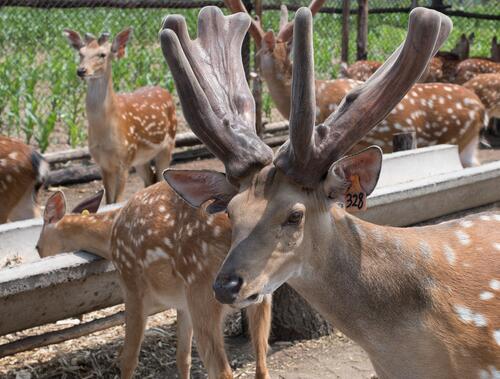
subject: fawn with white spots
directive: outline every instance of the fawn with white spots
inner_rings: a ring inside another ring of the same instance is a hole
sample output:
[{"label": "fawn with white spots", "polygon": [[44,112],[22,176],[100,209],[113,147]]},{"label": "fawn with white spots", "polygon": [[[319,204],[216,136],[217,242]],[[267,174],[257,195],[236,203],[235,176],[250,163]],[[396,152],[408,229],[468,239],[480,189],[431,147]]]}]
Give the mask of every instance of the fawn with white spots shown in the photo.
[{"label": "fawn with white spots", "polygon": [[489,59],[477,58],[471,58],[463,61],[458,64],[456,71],[456,77],[454,81],[455,83],[462,84],[473,78],[477,75],[487,73],[500,73],[500,62],[495,62]]},{"label": "fawn with white spots", "polygon": [[[191,347],[193,330],[199,354],[211,379],[229,379],[233,377],[224,349],[223,330],[223,319],[233,309],[215,300],[211,284],[230,247],[231,235],[230,222],[225,214],[210,215],[206,211],[192,208],[177,196],[165,182],[160,182],[137,193],[120,209],[94,214],[102,197],[102,192],[78,205],[71,214],[65,214],[65,200],[62,192],[55,193],[47,202],[44,217],[44,224],[37,246],[41,257],[82,249],[96,254],[111,261],[117,269],[124,295],[126,318],[124,345],[121,354],[121,378],[131,378],[138,363],[139,353],[145,330],[147,316],[169,307],[177,309],[177,365],[180,379],[189,379],[191,363]],[[260,379],[269,379],[266,363],[267,343],[270,327],[271,300],[269,295],[264,302],[248,309],[249,327],[256,355],[257,364],[255,378]]]},{"label": "fawn with white spots", "polygon": [[374,146],[352,156],[343,156],[399,102],[423,73],[430,59],[444,42],[452,28],[451,19],[433,10],[418,7],[410,13],[407,40],[368,81],[349,92],[339,107],[324,123],[315,126],[315,104],[312,15],[309,9],[302,8],[297,11],[293,45],[294,59],[289,140],[275,154],[255,133],[255,104],[246,82],[240,52],[243,39],[250,25],[250,17],[243,13],[225,17],[217,7],[207,7],[200,12],[198,39],[190,40],[185,21],[181,16],[167,16],[160,35],[163,51],[172,73],[188,123],[193,131],[224,164],[226,175],[214,171],[168,170],[163,174],[168,183],[193,207],[214,200],[218,210],[226,210],[233,226],[231,247],[214,284],[215,295],[221,302],[240,307],[256,304],[286,281],[338,329],[363,347],[370,357],[380,379],[419,378],[433,379],[454,378],[496,378],[500,369],[500,236],[500,212],[489,213],[434,226],[415,228],[401,228],[378,226],[358,219],[336,204],[354,193],[363,199],[376,187],[382,161],[381,150]]},{"label": "fawn with white spots", "polygon": [[489,119],[495,117],[500,119],[500,72],[498,73],[480,74],[463,84],[463,86],[474,91],[485,107]]},{"label": "fawn with white spots", "polygon": [[[77,32],[70,30],[64,32],[71,46],[79,52],[80,60],[77,74],[88,83],[86,102],[86,112],[89,129],[88,136],[90,153],[101,169],[106,195],[107,204],[121,201],[124,189],[131,166],[135,167],[146,186],[151,185],[161,177],[161,173],[170,163],[175,141],[177,123],[174,100],[168,91],[159,87],[143,87],[131,93],[114,93],[112,78],[112,62],[123,57],[131,32],[130,27],[117,34],[113,41],[109,42],[109,34],[104,33],[98,39],[87,33],[83,41]],[[154,159],[156,168],[156,178],[150,166],[150,161]]]},{"label": "fawn with white spots", "polygon": [[[485,110],[481,102],[472,91],[457,85],[441,83],[414,84],[413,88],[381,123],[371,131],[354,147],[353,152],[376,143],[385,153],[392,152],[392,138],[395,133],[416,131],[418,147],[449,143],[458,145],[462,164],[467,167],[477,165],[477,148],[479,140],[479,133],[485,122]],[[260,49],[261,68],[272,98],[281,114],[288,119],[290,115],[292,71],[292,63],[289,56],[293,22],[284,23],[287,19],[286,8],[282,7],[282,20],[279,32],[276,37],[272,31],[264,32],[258,22],[252,21],[250,32]],[[348,92],[363,83],[352,79],[339,79],[335,80],[315,80],[316,101],[315,114],[316,122],[323,122],[339,105]],[[225,4],[233,12],[247,12],[241,0],[225,0]],[[313,13],[321,7],[323,1],[313,1],[311,6]]]},{"label": "fawn with white spots", "polygon": [[37,199],[40,188],[46,180],[49,170],[49,165],[41,155],[29,146],[19,140],[12,138],[0,135],[0,224],[10,221],[16,221],[40,216]]}]

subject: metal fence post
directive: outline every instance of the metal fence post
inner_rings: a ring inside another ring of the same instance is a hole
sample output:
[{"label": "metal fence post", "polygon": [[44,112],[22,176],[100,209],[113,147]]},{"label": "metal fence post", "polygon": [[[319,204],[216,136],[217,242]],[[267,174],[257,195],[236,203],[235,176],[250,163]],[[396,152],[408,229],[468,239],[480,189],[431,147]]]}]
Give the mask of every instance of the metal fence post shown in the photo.
[{"label": "metal fence post", "polygon": [[349,51],[349,27],[350,5],[350,0],[343,0],[342,5],[342,36],[341,57],[341,61],[347,63],[348,63]]},{"label": "metal fence post", "polygon": [[[254,69],[255,75],[253,78],[253,86],[252,90],[255,101],[256,111],[256,131],[259,136],[261,136],[263,132],[262,113],[262,84],[260,62],[260,58],[257,51],[258,47],[255,43],[254,46]],[[255,15],[260,21],[262,18],[262,0],[255,0],[254,3]]]},{"label": "metal fence post", "polygon": [[368,23],[368,0],[358,0],[358,15],[357,45],[357,60],[367,60],[367,45]]}]

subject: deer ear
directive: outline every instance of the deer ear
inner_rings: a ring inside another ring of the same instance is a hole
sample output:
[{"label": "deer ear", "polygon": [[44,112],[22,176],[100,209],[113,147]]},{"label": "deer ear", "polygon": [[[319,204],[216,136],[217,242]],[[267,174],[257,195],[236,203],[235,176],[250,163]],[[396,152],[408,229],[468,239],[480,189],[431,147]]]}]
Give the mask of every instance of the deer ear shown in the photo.
[{"label": "deer ear", "polygon": [[112,43],[111,51],[112,51],[117,59],[118,59],[122,58],[125,54],[125,49],[128,42],[130,38],[132,32],[132,28],[127,28],[116,35]]},{"label": "deer ear", "polygon": [[265,33],[262,40],[263,48],[265,48],[271,52],[273,52],[275,48],[276,42],[276,40],[274,32],[271,30]]},{"label": "deer ear", "polygon": [[79,50],[85,45],[81,37],[78,32],[68,29],[64,29],[63,33],[67,39],[71,47],[72,47],[76,50]]},{"label": "deer ear", "polygon": [[100,190],[94,195],[89,198],[84,200],[77,205],[71,212],[72,213],[76,214],[80,214],[86,210],[90,213],[96,213],[99,208],[101,202],[104,194],[104,190]]},{"label": "deer ear", "polygon": [[205,203],[212,200],[212,202],[207,208],[207,212],[214,213],[224,211],[231,200],[237,193],[237,188],[228,182],[225,174],[216,171],[206,170],[178,170],[168,169],[163,172],[164,178],[174,191],[189,204],[194,207],[200,207]]},{"label": "deer ear", "polygon": [[475,37],[475,33],[473,32],[471,34],[470,32],[468,39],[470,44],[471,42],[471,45],[474,41]]},{"label": "deer ear", "polygon": [[56,223],[64,217],[66,210],[66,201],[63,192],[57,190],[47,201],[46,206],[44,212],[43,218],[45,224],[49,224]]},{"label": "deer ear", "polygon": [[361,189],[367,196],[373,192],[378,181],[380,174],[382,162],[382,150],[377,146],[372,146],[353,155],[345,157],[333,163],[328,171],[327,176],[323,183],[325,194],[330,198],[337,201],[342,200],[344,195],[352,183],[352,178],[358,177]]}]

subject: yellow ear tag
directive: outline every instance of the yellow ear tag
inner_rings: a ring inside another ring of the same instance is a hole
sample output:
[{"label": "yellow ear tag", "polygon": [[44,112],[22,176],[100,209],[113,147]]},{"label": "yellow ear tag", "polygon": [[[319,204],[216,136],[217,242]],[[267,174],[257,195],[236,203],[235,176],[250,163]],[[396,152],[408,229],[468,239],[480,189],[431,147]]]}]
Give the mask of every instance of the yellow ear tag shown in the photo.
[{"label": "yellow ear tag", "polygon": [[84,209],[81,213],[82,216],[86,216],[90,215],[90,212],[86,209]]},{"label": "yellow ear tag", "polygon": [[348,180],[352,183],[344,195],[344,202],[346,210],[352,212],[366,210],[366,199],[367,195],[362,188],[360,183],[360,179],[358,175],[352,175]]}]

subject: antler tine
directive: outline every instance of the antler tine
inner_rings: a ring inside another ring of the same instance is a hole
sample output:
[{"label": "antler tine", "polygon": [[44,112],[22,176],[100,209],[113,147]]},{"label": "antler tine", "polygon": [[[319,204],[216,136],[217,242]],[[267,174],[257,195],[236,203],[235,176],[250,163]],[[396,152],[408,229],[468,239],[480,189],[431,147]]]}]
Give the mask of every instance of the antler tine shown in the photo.
[{"label": "antler tine", "polygon": [[300,8],[295,15],[295,26],[293,42],[294,61],[292,79],[292,102],[289,127],[290,139],[294,153],[292,159],[302,159],[306,157],[311,147],[311,139],[314,127],[316,103],[315,94],[314,67],[314,58],[312,20],[312,12],[307,8]]},{"label": "antler tine", "polygon": [[[260,20],[251,19],[251,22],[249,31],[258,47],[261,47],[261,42],[265,33],[262,27]],[[251,17],[245,6],[241,0],[224,0],[224,3],[229,10],[233,13],[241,12],[245,13]]]},{"label": "antler tine", "polygon": [[[293,37],[294,21],[291,21],[282,26],[280,24],[280,30],[278,34],[278,39],[283,41],[287,41],[291,39]],[[313,16],[320,10],[326,1],[327,0],[314,0],[310,3],[309,8]]]},{"label": "antler tine", "polygon": [[211,152],[224,162],[229,180],[235,183],[247,176],[254,170],[262,167],[272,162],[272,150],[260,140],[255,131],[255,104],[246,80],[241,57],[241,46],[250,23],[248,15],[240,13],[225,17],[218,7],[206,7],[201,10],[198,19],[198,38],[193,41],[189,38],[185,19],[178,15],[168,16],[164,21],[160,36],[163,53],[172,72],[185,116],[194,133],[205,143]]},{"label": "antler tine", "polygon": [[275,165],[291,178],[309,188],[314,188],[325,174],[332,163],[341,157],[348,151],[376,125],[380,122],[403,97],[423,73],[429,61],[445,41],[451,30],[452,24],[449,18],[435,11],[422,8],[416,8],[411,12],[406,40],[374,74],[362,85],[350,91],[346,96],[336,111],[322,124],[317,126],[311,139],[309,152],[303,156],[297,156],[294,148],[300,141],[284,145],[275,159]]}]

